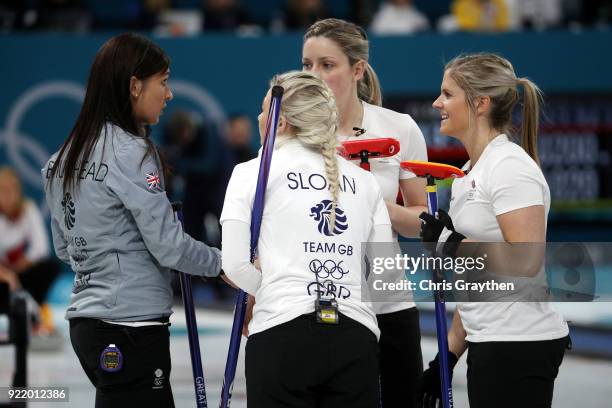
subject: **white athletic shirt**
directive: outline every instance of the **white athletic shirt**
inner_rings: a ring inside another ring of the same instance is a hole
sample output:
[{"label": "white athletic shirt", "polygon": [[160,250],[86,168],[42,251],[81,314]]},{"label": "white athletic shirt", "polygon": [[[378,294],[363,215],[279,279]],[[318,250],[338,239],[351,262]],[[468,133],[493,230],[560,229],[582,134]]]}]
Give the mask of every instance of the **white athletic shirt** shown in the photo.
[{"label": "white athletic shirt", "polygon": [[[250,223],[260,161],[258,157],[235,167],[228,186],[220,222],[223,227],[223,270],[232,281],[256,298],[253,317],[249,325],[250,334],[260,332],[315,310],[316,290],[336,298],[340,312],[363,324],[378,337],[380,332],[370,304],[361,301],[361,244],[370,241],[374,235],[377,241],[393,242],[390,221],[379,187],[371,174],[338,157],[340,191],[335,230],[331,231],[328,221],[329,207],[331,197],[326,184],[324,161],[321,155],[305,147],[295,139],[282,141],[274,152],[266,192],[264,209],[258,246],[262,274],[254,268],[241,268],[240,264],[248,263],[248,246],[239,242],[249,241],[231,232]],[[242,254],[238,260],[234,255],[236,245],[243,245]],[[248,229],[243,229],[242,235],[248,234]],[[377,229],[382,234],[372,234]]]},{"label": "white athletic shirt", "polygon": [[[400,153],[388,158],[370,159],[370,170],[374,175],[381,189],[384,200],[395,202],[399,189],[399,180],[410,179],[416,177],[412,172],[400,168],[400,162],[410,160],[427,161],[427,152],[424,137],[419,127],[410,115],[400,113],[362,101],[363,111],[363,117],[361,127],[366,132],[359,136],[351,135],[338,135],[339,141],[381,138],[394,138],[400,142]],[[415,307],[411,291],[401,291],[409,294],[405,302],[399,302],[379,303],[375,304],[377,314],[390,313]],[[351,161],[358,166],[360,161]],[[397,234],[393,232],[395,238],[397,239]]]},{"label": "white athletic shirt", "polygon": [[23,255],[30,262],[34,263],[43,259],[49,256],[49,243],[42,216],[36,205],[29,200],[25,202],[23,211],[17,220],[10,220],[5,216],[0,213],[0,262],[10,265]]},{"label": "white athletic shirt", "polygon": [[[539,167],[520,146],[508,140],[507,135],[501,134],[491,141],[484,150],[474,167],[470,169],[470,161],[462,168],[470,171],[464,178],[454,179],[449,212],[456,230],[472,240],[483,242],[505,242],[496,216],[515,210],[536,205],[544,205],[547,218],[550,205],[550,193],[548,185]],[[468,303],[456,303],[467,335],[466,340],[472,342],[503,341],[526,341],[549,340],[560,338],[568,335],[568,327],[562,316],[555,310],[550,302],[470,302]],[[444,230],[439,241],[445,241],[450,234],[449,230]]]}]

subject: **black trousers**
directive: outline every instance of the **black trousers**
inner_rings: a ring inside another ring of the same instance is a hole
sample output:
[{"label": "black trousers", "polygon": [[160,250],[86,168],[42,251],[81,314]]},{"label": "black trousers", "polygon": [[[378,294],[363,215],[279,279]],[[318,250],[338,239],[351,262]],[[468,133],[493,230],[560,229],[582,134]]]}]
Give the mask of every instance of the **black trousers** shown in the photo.
[{"label": "black trousers", "polygon": [[558,370],[570,341],[569,336],[559,339],[547,341],[469,343],[468,350],[467,365],[468,393],[470,408],[488,408],[492,407],[501,408],[550,408],[552,403],[554,383]]},{"label": "black trousers", "polygon": [[[38,304],[42,304],[46,299],[49,290],[60,271],[60,265],[56,260],[49,258],[32,265],[17,276],[23,288],[36,300]],[[5,283],[0,281],[0,313],[7,313],[9,308],[9,286]]]},{"label": "black trousers", "polygon": [[416,307],[392,313],[377,315],[379,327],[381,331],[380,342],[380,356],[382,408],[412,408],[417,406],[416,387],[423,373],[423,361],[420,342],[421,341],[418,311]]},{"label": "black trousers", "polygon": [[28,291],[37,302],[41,305],[45,300],[48,292],[50,288],[60,271],[60,265],[56,260],[49,258],[36,263],[17,275],[23,288]]},{"label": "black trousers", "polygon": [[315,408],[337,408],[341,407],[360,408],[377,408],[379,403],[378,343],[375,335],[363,325],[341,314],[339,325],[317,323],[313,312],[297,318],[291,321],[250,336],[246,345],[246,364],[247,402],[249,408]]},{"label": "black trousers", "polygon": [[[70,336],[73,348],[84,370],[91,382],[96,388],[96,408],[132,408],[137,407],[173,408],[174,404],[170,381],[171,366],[169,344],[169,331],[167,326],[159,325],[133,328],[125,326],[109,324],[97,319],[73,318],[70,322]],[[116,372],[106,372],[100,366],[100,355],[111,344],[117,345],[123,356],[123,368]]]}]

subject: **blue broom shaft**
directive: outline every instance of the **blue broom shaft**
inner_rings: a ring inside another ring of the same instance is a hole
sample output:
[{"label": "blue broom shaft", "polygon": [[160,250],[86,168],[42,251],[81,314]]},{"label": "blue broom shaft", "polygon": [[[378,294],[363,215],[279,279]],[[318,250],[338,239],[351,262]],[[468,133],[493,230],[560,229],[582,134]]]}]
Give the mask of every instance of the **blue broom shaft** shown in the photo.
[{"label": "blue broom shaft", "polygon": [[[452,386],[450,378],[450,374],[448,364],[448,344],[447,335],[446,312],[445,303],[442,291],[436,290],[434,292],[436,323],[438,348],[440,364],[441,393],[443,408],[453,408],[452,397]],[[428,209],[429,213],[435,216],[438,209],[437,192],[435,181],[428,177],[428,190],[427,194],[428,204]],[[435,282],[439,282],[441,278],[439,275],[439,271],[435,270],[433,276]]]},{"label": "blue broom shaft", "polygon": [[195,315],[195,311],[192,292],[191,280],[189,275],[181,273],[180,280],[186,319],[190,352],[192,363],[192,372],[194,380],[194,384],[196,400],[196,407],[203,408],[208,408],[207,401],[201,354],[199,343],[199,336],[197,330],[197,323]]},{"label": "blue broom shaft", "polygon": [[222,391],[220,403],[220,407],[224,408],[229,407],[233,388],[233,383],[235,376],[240,345],[240,341],[246,312],[246,302],[247,296],[246,292],[239,290],[236,302],[234,318],[230,338],[231,339],[224,374],[224,381],[222,387]]},{"label": "blue broom shaft", "polygon": [[[185,273],[179,273],[180,282],[185,312],[192,368],[192,372],[194,381],[194,388],[197,408],[208,408],[205,387],[205,382],[202,363],[198,331],[192,292],[191,279],[189,275]],[[182,226],[183,222],[183,216],[182,209],[177,209],[177,216]]]}]

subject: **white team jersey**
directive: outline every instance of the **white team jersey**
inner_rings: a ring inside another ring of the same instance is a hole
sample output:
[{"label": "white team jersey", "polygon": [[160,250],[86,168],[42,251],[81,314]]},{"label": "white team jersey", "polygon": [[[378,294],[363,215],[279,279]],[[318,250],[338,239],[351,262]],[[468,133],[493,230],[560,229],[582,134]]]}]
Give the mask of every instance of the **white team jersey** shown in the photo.
[{"label": "white team jersey", "polygon": [[[338,157],[340,194],[336,215],[336,226],[332,229],[329,222],[331,197],[326,180],[324,162],[320,154],[305,147],[295,139],[283,141],[273,154],[266,194],[258,248],[262,274],[261,283],[255,294],[256,301],[253,317],[249,325],[249,332],[253,334],[289,321],[303,314],[313,312],[317,292],[337,300],[340,312],[363,324],[378,337],[379,331],[371,305],[361,300],[361,244],[368,241],[375,225],[388,228],[388,240],[392,241],[389,216],[379,188],[373,176],[343,159]],[[220,222],[235,220],[250,224],[260,160],[258,158],[236,166],[228,186]]]},{"label": "white team jersey", "polygon": [[[395,203],[399,189],[399,180],[414,178],[414,173],[400,168],[400,162],[410,160],[427,161],[427,153],[425,141],[422,132],[410,115],[399,113],[389,109],[366,103],[362,101],[363,111],[363,117],[361,127],[366,132],[359,136],[349,135],[338,135],[338,141],[384,138],[394,138],[400,142],[400,153],[390,157],[370,160],[370,170],[374,175],[381,189],[384,199]],[[408,294],[404,302],[395,301],[387,303],[379,303],[375,305],[377,314],[384,314],[415,307],[411,290],[401,291],[402,295]],[[351,161],[355,164],[359,164],[359,161]],[[395,231],[393,235],[397,238]]]},{"label": "white team jersey", "polygon": [[[470,162],[463,167],[470,170],[465,177],[454,180],[449,212],[456,230],[472,240],[483,242],[505,242],[496,216],[515,210],[536,205],[544,205],[547,218],[550,206],[550,193],[548,185],[539,167],[521,147],[510,141],[506,135],[502,134],[491,141],[484,150],[474,167],[470,169]],[[568,327],[562,316],[547,302],[470,302],[457,304],[463,325],[467,333],[466,340],[473,342],[498,341],[525,341],[548,340],[564,337],[568,334]],[[445,241],[450,233],[447,229],[441,234],[440,241]]]}]

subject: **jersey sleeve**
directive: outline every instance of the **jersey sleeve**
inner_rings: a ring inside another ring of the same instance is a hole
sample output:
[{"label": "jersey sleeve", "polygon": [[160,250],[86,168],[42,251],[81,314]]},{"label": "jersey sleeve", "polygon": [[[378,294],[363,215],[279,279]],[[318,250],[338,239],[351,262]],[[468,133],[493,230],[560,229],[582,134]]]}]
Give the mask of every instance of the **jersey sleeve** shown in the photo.
[{"label": "jersey sleeve", "polygon": [[260,271],[256,269],[250,261],[250,225],[241,221],[230,219],[224,222],[222,228],[222,268],[229,279],[235,284],[249,294],[254,296],[261,284],[262,279],[262,275]]},{"label": "jersey sleeve", "polygon": [[220,220],[221,225],[225,220],[234,220],[241,221],[249,225],[251,224],[251,217],[256,179],[250,174],[249,170],[256,172],[256,168],[246,167],[252,162],[248,162],[242,165],[237,165],[234,169],[226,190],[225,198]]},{"label": "jersey sleeve", "polygon": [[545,205],[545,186],[542,184],[544,179],[539,170],[521,158],[516,156],[506,156],[491,169],[491,176],[488,181],[489,187],[488,188],[494,212],[496,216],[518,209],[536,205]]},{"label": "jersey sleeve", "polygon": [[[408,116],[408,131],[402,136],[400,152],[401,161],[427,161],[427,151],[424,137],[420,129],[414,120]],[[414,173],[400,168],[400,179],[408,179],[416,177]]]},{"label": "jersey sleeve", "polygon": [[116,194],[123,204],[131,213],[147,248],[160,265],[186,273],[203,276],[219,276],[221,264],[219,249],[212,248],[192,238],[184,232],[180,223],[174,215],[171,205],[163,188],[163,176],[155,158],[150,155],[142,160],[146,150],[137,140],[125,144],[115,152],[116,156],[115,165],[110,167],[106,182],[108,187]]}]

